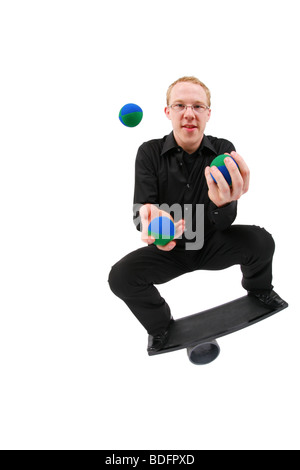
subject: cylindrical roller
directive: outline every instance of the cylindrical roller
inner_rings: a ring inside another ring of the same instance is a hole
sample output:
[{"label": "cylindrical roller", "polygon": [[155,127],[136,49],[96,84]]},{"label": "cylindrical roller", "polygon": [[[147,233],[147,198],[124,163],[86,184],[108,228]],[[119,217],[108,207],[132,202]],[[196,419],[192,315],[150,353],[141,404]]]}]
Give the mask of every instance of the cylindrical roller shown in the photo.
[{"label": "cylindrical roller", "polygon": [[195,346],[187,348],[187,352],[189,359],[193,364],[200,365],[204,365],[209,363],[215,360],[218,356],[220,352],[220,348],[216,340],[207,342],[201,343]]}]

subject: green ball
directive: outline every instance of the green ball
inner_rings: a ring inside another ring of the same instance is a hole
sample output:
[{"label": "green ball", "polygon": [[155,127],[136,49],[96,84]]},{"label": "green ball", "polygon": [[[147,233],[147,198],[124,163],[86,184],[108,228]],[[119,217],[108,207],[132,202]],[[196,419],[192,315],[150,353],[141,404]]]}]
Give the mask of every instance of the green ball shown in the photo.
[{"label": "green ball", "polygon": [[136,127],[141,121],[143,117],[143,112],[141,108],[137,105],[132,103],[128,103],[122,107],[119,113],[119,118],[123,125],[127,127]]},{"label": "green ball", "polygon": [[[223,175],[225,179],[229,185],[230,187],[232,184],[232,182],[230,174],[226,166],[225,165],[224,159],[227,157],[230,157],[236,164],[238,168],[239,168],[235,160],[229,155],[224,154],[217,156],[212,162],[209,167],[216,166]],[[215,182],[217,182],[216,181],[212,174],[211,175],[212,177]]]}]

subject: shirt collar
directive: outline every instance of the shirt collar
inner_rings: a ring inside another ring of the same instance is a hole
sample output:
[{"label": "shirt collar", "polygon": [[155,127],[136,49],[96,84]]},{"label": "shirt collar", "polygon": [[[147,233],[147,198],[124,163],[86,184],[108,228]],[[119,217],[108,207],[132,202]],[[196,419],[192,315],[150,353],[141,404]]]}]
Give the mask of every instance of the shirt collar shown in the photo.
[{"label": "shirt collar", "polygon": [[[174,136],[173,131],[168,135],[167,136],[162,148],[161,155],[165,154],[171,150],[180,148],[176,142]],[[208,148],[211,151],[216,155],[218,155],[218,154],[215,148],[206,135],[204,135],[202,141],[198,150],[199,152],[203,150],[204,148]]]},{"label": "shirt collar", "polygon": [[178,148],[178,146],[176,142],[172,131],[168,136],[167,136],[162,148],[161,155],[162,155],[166,153],[173,149]]}]

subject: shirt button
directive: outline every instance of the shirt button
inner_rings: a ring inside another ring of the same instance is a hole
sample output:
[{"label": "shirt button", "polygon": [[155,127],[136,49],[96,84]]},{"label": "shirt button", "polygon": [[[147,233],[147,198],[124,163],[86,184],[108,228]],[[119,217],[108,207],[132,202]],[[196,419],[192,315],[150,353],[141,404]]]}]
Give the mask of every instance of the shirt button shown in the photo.
[{"label": "shirt button", "polygon": [[188,187],[186,188],[190,188],[190,184],[185,185]]}]

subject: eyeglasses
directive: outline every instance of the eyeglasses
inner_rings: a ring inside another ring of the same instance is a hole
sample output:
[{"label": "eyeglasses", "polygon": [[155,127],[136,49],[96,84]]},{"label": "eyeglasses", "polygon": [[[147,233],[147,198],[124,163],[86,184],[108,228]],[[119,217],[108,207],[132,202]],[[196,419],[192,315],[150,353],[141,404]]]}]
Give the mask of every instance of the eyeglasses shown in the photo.
[{"label": "eyeglasses", "polygon": [[196,105],[186,105],[181,103],[178,103],[167,106],[172,109],[176,112],[178,113],[182,113],[186,111],[189,106],[193,111],[193,112],[198,114],[202,113],[208,109],[211,109],[207,106],[202,104]]}]

